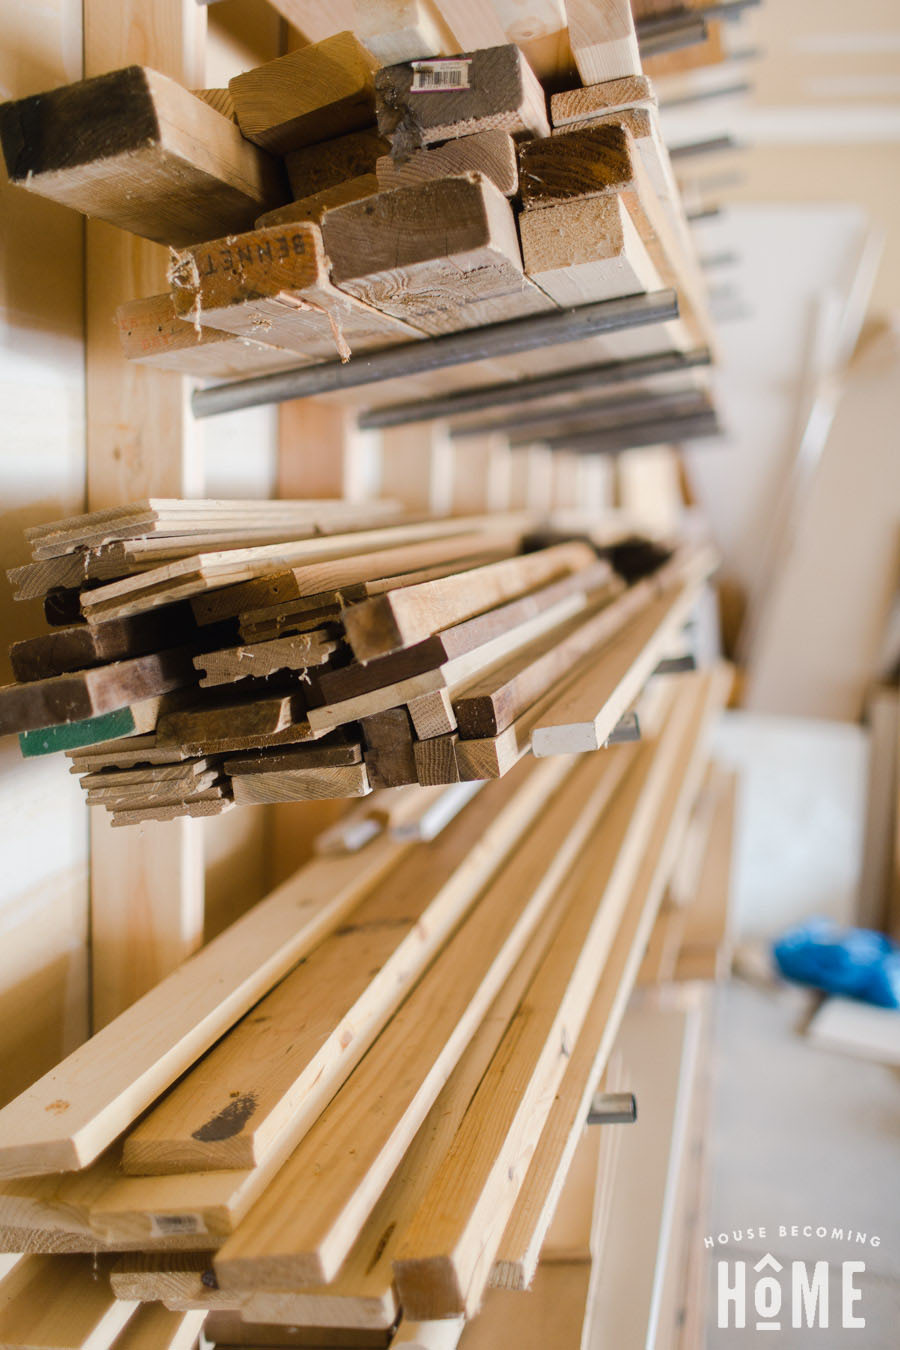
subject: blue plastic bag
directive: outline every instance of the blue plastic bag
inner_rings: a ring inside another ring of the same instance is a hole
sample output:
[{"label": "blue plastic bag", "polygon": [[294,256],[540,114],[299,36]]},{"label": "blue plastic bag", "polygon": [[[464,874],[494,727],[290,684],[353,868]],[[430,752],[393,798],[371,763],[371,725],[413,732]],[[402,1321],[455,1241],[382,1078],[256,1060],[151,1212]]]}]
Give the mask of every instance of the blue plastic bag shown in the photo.
[{"label": "blue plastic bag", "polygon": [[883,934],[869,930],[844,928],[826,918],[814,918],[789,930],[773,944],[773,954],[779,970],[785,978],[836,995],[854,998],[886,1008],[900,1008],[900,947]]}]

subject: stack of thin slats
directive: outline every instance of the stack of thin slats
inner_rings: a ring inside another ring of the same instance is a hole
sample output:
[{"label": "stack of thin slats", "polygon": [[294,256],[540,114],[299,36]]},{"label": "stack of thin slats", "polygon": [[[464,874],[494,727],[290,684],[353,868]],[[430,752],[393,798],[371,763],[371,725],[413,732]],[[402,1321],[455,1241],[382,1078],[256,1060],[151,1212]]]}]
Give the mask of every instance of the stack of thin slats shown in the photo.
[{"label": "stack of thin slats", "polygon": [[154,1303],[178,1317],[205,1313],[207,1334],[222,1344],[390,1345],[438,1332],[454,1345],[493,1284],[524,1291],[530,1282],[703,780],[708,732],[726,693],[727,675],[714,671],[657,678],[642,707],[645,738],[594,755],[523,761],[501,782],[488,783],[426,844],[384,828],[353,851],[326,850],[0,1113],[0,1242],[5,1250],[28,1253],[8,1277],[12,1295],[0,1317],[38,1318],[56,1280],[85,1277],[79,1253],[100,1253],[92,1292],[112,1333]]},{"label": "stack of thin slats", "polygon": [[[116,824],[218,813],[236,804],[362,796],[377,788],[444,785],[503,777],[528,751],[551,755],[602,747],[681,627],[712,563],[708,549],[682,549],[630,587],[585,538],[530,535],[535,517],[510,515],[397,522],[386,502],[364,509],[339,503],[198,503],[157,501],[55,523],[29,531],[35,561],[11,573],[22,597],[45,589],[45,611],[80,620],[15,645],[10,656],[19,681],[0,690],[0,731],[18,731],[26,754],[66,748],[91,804],[105,805]],[[273,533],[282,542],[251,544],[258,531]],[[227,539],[246,546],[200,552]]]}]

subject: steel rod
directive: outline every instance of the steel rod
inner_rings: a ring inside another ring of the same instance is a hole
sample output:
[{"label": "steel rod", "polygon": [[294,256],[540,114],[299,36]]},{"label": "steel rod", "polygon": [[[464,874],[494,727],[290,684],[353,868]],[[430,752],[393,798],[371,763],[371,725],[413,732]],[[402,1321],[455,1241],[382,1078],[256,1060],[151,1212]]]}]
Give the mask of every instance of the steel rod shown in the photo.
[{"label": "steel rod", "polygon": [[613,454],[642,447],[717,436],[722,434],[715,412],[706,411],[685,416],[648,421],[610,430],[599,427],[594,430],[551,438],[546,442],[552,450],[572,450],[580,453]]},{"label": "steel rod", "polygon": [[191,398],[194,417],[201,418],[246,408],[376,384],[392,378],[431,372],[458,365],[585,339],[593,335],[662,322],[678,317],[678,301],[674,290],[663,290],[649,294],[604,301],[409,343],[356,357],[345,363],[334,361],[216,385],[196,390]]},{"label": "steel rod", "polygon": [[451,429],[454,440],[498,431],[509,435],[513,444],[524,444],[567,433],[581,425],[612,427],[650,420],[658,420],[662,416],[709,409],[710,405],[706,391],[692,387],[682,389],[652,392],[642,391],[618,397],[586,400],[582,403],[555,408],[524,409],[521,413],[510,412],[506,417]]}]

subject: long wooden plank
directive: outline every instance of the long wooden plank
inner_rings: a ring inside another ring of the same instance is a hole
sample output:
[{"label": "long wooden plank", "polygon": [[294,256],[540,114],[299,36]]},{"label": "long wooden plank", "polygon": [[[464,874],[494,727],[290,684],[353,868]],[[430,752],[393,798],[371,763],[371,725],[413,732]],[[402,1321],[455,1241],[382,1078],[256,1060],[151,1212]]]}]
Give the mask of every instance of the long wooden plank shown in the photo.
[{"label": "long wooden plank", "polygon": [[0,687],[0,734],[28,731],[101,716],[136,703],[194,683],[197,678],[188,654],[183,648],[131,658],[95,668]]},{"label": "long wooden plank", "polygon": [[511,44],[468,51],[453,62],[439,61],[396,64],[379,71],[375,78],[379,131],[391,139],[394,153],[401,158],[424,145],[492,129],[503,129],[517,138],[527,135],[548,136],[549,132],[544,95],[539,82],[518,47]]},{"label": "long wooden plank", "polygon": [[609,1056],[642,960],[643,953],[685,830],[686,819],[698,791],[711,719],[720,709],[725,690],[720,674],[696,680],[696,694],[687,733],[680,751],[677,771],[671,776],[662,807],[584,1023],[501,1240],[489,1283],[514,1289],[529,1288],[588,1112],[589,1104]]},{"label": "long wooden plank", "polygon": [[129,657],[137,657],[164,648],[182,645],[196,629],[189,612],[169,611],[165,617],[150,615],[136,619],[115,621],[91,627],[83,624],[64,627],[13,644],[9,650],[10,663],[17,681],[36,680],[80,670]]},{"label": "long wooden plank", "polygon": [[588,567],[594,559],[593,549],[582,543],[574,542],[543,550],[443,579],[374,597],[346,610],[344,616],[347,637],[357,659],[367,661],[420,641],[443,628],[453,625],[564,575]]},{"label": "long wooden plank", "polygon": [[202,324],[297,353],[300,358],[294,365],[337,357],[346,360],[353,352],[413,341],[420,334],[417,328],[390,316],[332,284],[319,226],[308,219],[216,239],[181,252],[171,274],[172,294],[176,312],[181,319]]},{"label": "long wooden plank", "polygon": [[322,220],[323,238],[336,287],[427,335],[439,335],[553,310],[553,302],[524,276],[514,214],[508,201],[490,179],[479,174],[439,179],[394,189],[329,211]]},{"label": "long wooden plank", "polygon": [[31,1350],[107,1350],[138,1306],[134,1301],[117,1300],[108,1283],[109,1261],[101,1259],[97,1268],[87,1256],[56,1257],[35,1255],[23,1259],[4,1279],[0,1296],[0,1345]]},{"label": "long wooden plank", "polygon": [[152,1253],[140,1252],[127,1254],[116,1261],[110,1273],[110,1282],[116,1297],[137,1300],[143,1303],[162,1303],[169,1309],[183,1311],[218,1307],[233,1308],[237,1306],[236,1298],[216,1289],[212,1266],[212,1254],[206,1250]]},{"label": "long wooden plank", "polygon": [[346,181],[374,174],[377,160],[388,152],[390,144],[373,129],[364,129],[286,153],[285,163],[293,194],[297,199],[308,197],[337,187]]},{"label": "long wooden plank", "polygon": [[711,555],[700,552],[692,561],[693,576],[687,574],[682,583],[666,591],[631,621],[620,635],[612,641],[600,660],[569,684],[545,712],[532,731],[532,746],[534,754],[576,753],[601,747],[620,717],[635,698],[685,621],[713,564]]},{"label": "long wooden plank", "polygon": [[201,378],[223,378],[255,375],[297,366],[297,354],[206,326],[199,326],[181,319],[176,312],[171,294],[167,291],[161,294],[126,302],[118,307],[116,316],[121,352],[128,360],[161,370]]},{"label": "long wooden plank", "polygon": [[374,72],[379,64],[351,32],[341,32],[233,77],[229,84],[240,129],[248,139],[280,154],[367,127],[374,122]]},{"label": "long wooden plank", "polygon": [[0,139],[11,180],[24,188],[159,243],[180,246],[219,234],[249,228],[256,216],[286,200],[287,188],[278,162],[248,143],[231,120],[158,71],[135,65],[1,106]]},{"label": "long wooden plank", "polygon": [[205,1310],[173,1311],[158,1303],[142,1304],[130,1320],[115,1342],[114,1350],[193,1350],[202,1329],[206,1315]]},{"label": "long wooden plank", "polygon": [[[298,1284],[331,1280],[354,1243],[361,1227],[550,902],[569,865],[570,857],[547,849],[540,831],[532,831],[431,967],[427,976],[401,1007],[343,1089],[330,1104],[281,1173],[277,1193],[266,1194],[219,1254],[216,1269],[222,1288],[295,1288]],[[367,1130],[359,1130],[360,1112],[366,1111]],[[374,1097],[381,1103],[377,1114],[370,1110]]]},{"label": "long wooden plank", "polygon": [[570,42],[576,65],[583,85],[594,85],[605,81],[643,74],[630,0],[565,0]]},{"label": "long wooden plank", "polygon": [[0,1112],[0,1176],[13,1177],[83,1168],[100,1154],[142,1111],[310,949],[402,855],[405,847],[383,836],[352,857],[316,859],[192,957]]},{"label": "long wooden plank", "polygon": [[200,685],[204,687],[211,687],[235,682],[249,677],[265,678],[284,670],[305,671],[328,661],[338,648],[338,641],[325,630],[315,629],[310,632],[253,644],[245,644],[198,655],[193,658],[194,667],[201,673]]},{"label": "long wooden plank", "polygon": [[542,796],[507,781],[459,816],[428,849],[416,849],[391,872],[390,885],[375,890],[356,907],[348,922],[318,947],[297,970],[253,1010],[127,1138],[123,1158],[126,1171],[137,1174],[254,1166],[290,1132],[296,1143],[368,1048],[504,858],[512,851],[542,805]]},{"label": "long wooden plank", "polygon": [[617,930],[683,737],[687,711],[683,701],[676,700],[659,740],[642,746],[630,773],[592,839],[582,862],[560,927],[471,1102],[450,1151],[404,1237],[393,1269],[404,1314],[418,1320],[477,1313],[502,1235],[580,1031]]},{"label": "long wooden plank", "polygon": [[518,169],[515,143],[508,132],[500,129],[490,129],[450,141],[445,144],[416,151],[406,159],[396,159],[390,154],[382,154],[374,164],[379,190],[384,191],[433,179],[474,172],[484,174],[505,197],[514,197],[518,190]]}]

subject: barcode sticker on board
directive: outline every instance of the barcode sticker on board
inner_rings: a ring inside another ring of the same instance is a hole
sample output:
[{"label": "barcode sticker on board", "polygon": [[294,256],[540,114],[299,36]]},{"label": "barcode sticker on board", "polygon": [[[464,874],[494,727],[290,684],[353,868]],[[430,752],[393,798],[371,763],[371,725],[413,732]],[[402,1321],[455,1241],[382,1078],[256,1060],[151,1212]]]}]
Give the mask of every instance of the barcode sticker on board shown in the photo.
[{"label": "barcode sticker on board", "polygon": [[206,1226],[201,1216],[197,1214],[186,1213],[182,1214],[170,1214],[150,1215],[152,1236],[162,1237],[180,1234],[201,1234],[206,1233]]},{"label": "barcode sticker on board", "polygon": [[469,87],[469,66],[471,62],[469,58],[456,58],[441,60],[427,60],[413,62],[413,79],[412,92],[423,91],[433,92],[465,89]]}]

